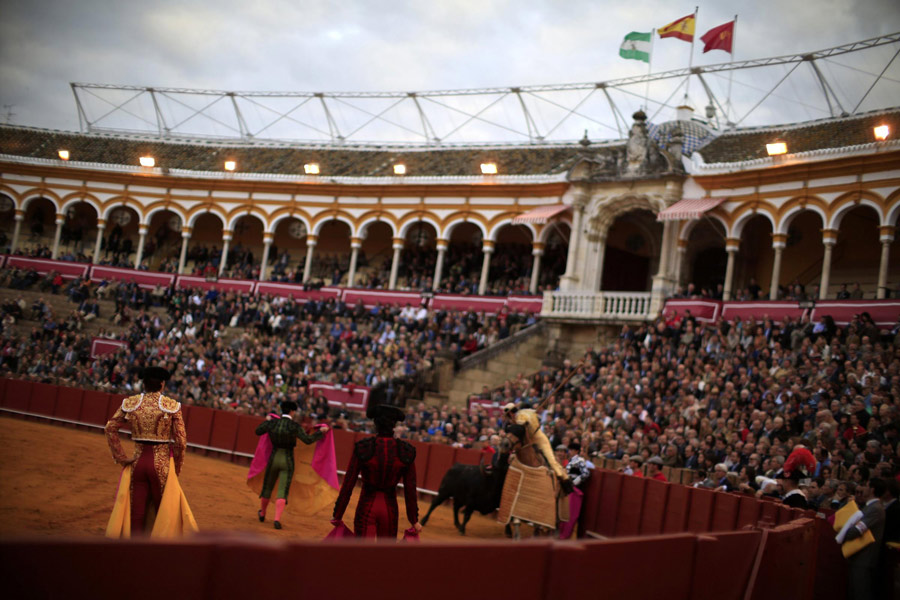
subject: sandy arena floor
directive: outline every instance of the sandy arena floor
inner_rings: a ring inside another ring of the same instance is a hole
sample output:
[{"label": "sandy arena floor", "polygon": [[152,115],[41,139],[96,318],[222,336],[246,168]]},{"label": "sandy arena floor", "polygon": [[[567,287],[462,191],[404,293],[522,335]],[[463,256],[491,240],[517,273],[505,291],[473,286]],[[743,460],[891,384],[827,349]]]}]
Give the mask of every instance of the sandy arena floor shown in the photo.
[{"label": "sandy arena floor", "polygon": [[[0,423],[0,537],[28,535],[102,536],[113,504],[120,468],[113,463],[104,436],[98,433],[2,416]],[[289,505],[282,519],[284,530],[275,531],[270,518],[263,524],[257,518],[258,500],[245,484],[247,468],[218,459],[188,453],[180,480],[195,517],[201,530],[256,532],[261,535],[283,539],[322,539],[330,530],[331,507],[313,514],[305,513],[301,507]],[[451,505],[447,502],[433,513],[422,534],[422,540],[434,539],[471,540],[503,537],[503,528],[489,516],[474,514],[467,527],[467,536],[461,537],[454,528]],[[359,488],[357,488],[344,521],[351,525]],[[400,530],[407,526],[401,493],[400,498]],[[430,500],[419,501],[420,517],[424,515],[430,505]]]}]

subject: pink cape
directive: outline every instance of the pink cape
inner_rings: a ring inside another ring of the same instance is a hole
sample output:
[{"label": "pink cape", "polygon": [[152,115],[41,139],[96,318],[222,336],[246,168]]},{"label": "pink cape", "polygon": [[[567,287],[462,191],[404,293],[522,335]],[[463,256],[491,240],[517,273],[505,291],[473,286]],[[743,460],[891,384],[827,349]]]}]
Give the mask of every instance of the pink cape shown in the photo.
[{"label": "pink cape", "polygon": [[[336,466],[336,457],[332,430],[329,428],[324,437],[317,442],[311,466],[316,473],[330,486],[336,490],[340,487],[338,481]],[[247,476],[248,480],[264,472],[272,453],[272,446],[268,435],[262,435],[259,440]]]}]

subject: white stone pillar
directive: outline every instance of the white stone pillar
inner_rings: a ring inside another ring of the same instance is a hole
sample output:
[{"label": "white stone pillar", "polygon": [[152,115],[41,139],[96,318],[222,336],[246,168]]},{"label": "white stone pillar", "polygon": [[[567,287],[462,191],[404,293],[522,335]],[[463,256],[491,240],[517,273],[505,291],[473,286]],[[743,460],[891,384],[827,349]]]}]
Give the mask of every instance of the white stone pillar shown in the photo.
[{"label": "white stone pillar", "polygon": [[268,265],[268,260],[271,247],[273,240],[274,234],[270,232],[265,232],[263,240],[264,242],[264,246],[260,270],[258,279],[261,281],[266,281],[266,273]]},{"label": "white stone pillar", "polygon": [[437,256],[432,288],[436,291],[439,287],[441,282],[443,271],[443,265],[447,248],[450,240],[438,239],[436,243],[437,251]]},{"label": "white stone pillar", "polygon": [[823,230],[823,244],[824,248],[822,268],[820,283],[819,299],[824,300],[828,298],[828,293],[830,282],[830,275],[832,260],[833,249],[837,240],[837,230]]},{"label": "white stone pillar", "polygon": [[489,273],[491,256],[494,250],[494,242],[490,240],[483,240],[483,262],[481,274],[478,291],[478,295],[485,295],[487,290],[488,277]]},{"label": "white stone pillar", "polygon": [[52,249],[51,259],[57,259],[59,252],[59,244],[61,236],[62,227],[65,222],[66,218],[64,214],[57,214],[55,219],[56,227]]},{"label": "white stone pillar", "polygon": [[135,259],[134,268],[139,269],[141,265],[145,245],[146,235],[148,231],[149,225],[147,224],[139,224],[139,239],[138,246]]},{"label": "white stone pillar", "polygon": [[731,300],[735,258],[739,248],[740,242],[740,238],[726,238],[726,245],[727,261],[725,277],[723,288],[723,300]]},{"label": "white stone pillar", "polygon": [[182,227],[182,244],[178,267],[178,274],[180,275],[184,274],[186,260],[189,241],[191,237],[192,231],[192,227]]},{"label": "white stone pillar", "polygon": [[228,230],[223,230],[223,246],[218,273],[219,277],[222,277],[225,271],[226,267],[230,244],[232,237],[232,231]]},{"label": "white stone pillar", "polygon": [[674,284],[676,288],[680,287],[682,284],[682,274],[687,250],[688,240],[679,239],[678,243],[675,268],[674,273]]},{"label": "white stone pillar", "polygon": [[15,210],[14,223],[15,221],[12,242],[10,248],[10,254],[14,254],[18,246],[19,239],[20,235],[21,225],[24,220],[24,211]]},{"label": "white stone pillar", "polygon": [[314,251],[317,244],[317,236],[309,233],[306,238],[307,248],[307,252],[305,260],[303,279],[304,284],[311,278],[312,263]]},{"label": "white stone pillar", "polygon": [[533,261],[529,291],[532,294],[536,294],[538,286],[540,274],[541,261],[544,251],[544,244],[541,242],[533,242]]},{"label": "white stone pillar", "polygon": [[888,282],[887,278],[888,274],[890,249],[891,245],[894,240],[895,231],[895,227],[891,226],[882,226],[880,229],[880,240],[882,245],[882,249],[879,267],[878,284],[876,298],[881,299],[885,299],[888,286]]},{"label": "white stone pillar", "polygon": [[353,237],[351,240],[351,254],[347,286],[351,288],[355,286],[356,273],[357,269],[358,255],[362,240],[361,238]]},{"label": "white stone pillar", "polygon": [[392,290],[396,289],[397,279],[400,260],[400,256],[404,243],[404,238],[393,238],[393,255],[390,274],[389,285],[389,289]]},{"label": "white stone pillar", "polygon": [[578,252],[581,238],[583,234],[582,229],[583,214],[590,198],[589,194],[580,190],[575,196],[573,200],[573,217],[568,249],[565,275],[561,278],[560,289],[564,291],[575,289],[580,279],[576,273]]},{"label": "white stone pillar", "polygon": [[97,232],[92,260],[92,264],[99,264],[101,257],[101,250],[104,231],[106,226],[106,220],[99,218],[97,220]]},{"label": "white stone pillar", "polygon": [[774,300],[778,300],[778,294],[783,250],[785,248],[787,236],[784,234],[773,234],[773,243],[774,257],[769,299]]}]

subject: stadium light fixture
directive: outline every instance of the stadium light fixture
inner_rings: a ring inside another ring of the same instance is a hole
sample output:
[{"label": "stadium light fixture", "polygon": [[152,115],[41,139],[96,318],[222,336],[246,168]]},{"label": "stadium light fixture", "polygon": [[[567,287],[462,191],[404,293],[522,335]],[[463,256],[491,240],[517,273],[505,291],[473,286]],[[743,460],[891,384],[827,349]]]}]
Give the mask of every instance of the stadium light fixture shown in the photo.
[{"label": "stadium light fixture", "polygon": [[873,128],[875,140],[883,141],[886,140],[890,133],[890,129],[888,125],[883,124]]},{"label": "stadium light fixture", "polygon": [[320,173],[319,164],[317,163],[308,163],[304,165],[304,170],[307,175],[316,175]]},{"label": "stadium light fixture", "polygon": [[777,139],[772,142],[766,144],[766,149],[769,156],[782,155],[787,153],[787,144],[782,140]]},{"label": "stadium light fixture", "polygon": [[70,156],[70,152],[67,150],[62,150],[62,149],[58,151],[58,155],[60,159],[65,161],[69,160]]},{"label": "stadium light fixture", "polygon": [[480,165],[482,174],[489,175],[493,174],[497,174],[497,164],[492,162],[487,163],[483,163]]},{"label": "stadium light fixture", "polygon": [[394,164],[393,166],[393,170],[395,175],[405,175],[407,171],[406,169],[406,165],[404,164]]},{"label": "stadium light fixture", "polygon": [[155,159],[151,156],[142,156],[139,160],[141,167],[155,167]]},{"label": "stadium light fixture", "polygon": [[232,160],[226,160],[224,164],[224,169],[227,171],[234,171],[236,167],[236,161]]}]

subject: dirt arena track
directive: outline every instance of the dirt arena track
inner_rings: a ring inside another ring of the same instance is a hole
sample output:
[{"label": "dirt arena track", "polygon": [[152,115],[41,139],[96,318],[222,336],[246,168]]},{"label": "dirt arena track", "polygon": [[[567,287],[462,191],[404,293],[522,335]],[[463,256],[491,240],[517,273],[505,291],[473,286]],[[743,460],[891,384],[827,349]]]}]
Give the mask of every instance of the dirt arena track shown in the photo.
[{"label": "dirt arena track", "polygon": [[[113,463],[104,435],[95,432],[2,416],[0,424],[0,537],[39,536],[102,536],[113,504],[120,468]],[[180,480],[201,531],[230,531],[251,532],[278,539],[322,539],[330,530],[331,506],[314,513],[304,512],[303,507],[289,505],[283,517],[284,530],[275,531],[270,517],[264,524],[257,521],[258,500],[245,484],[247,467],[188,452]],[[476,540],[488,538],[503,538],[503,528],[490,516],[472,515],[465,537],[460,536],[453,525],[452,511],[449,502],[434,511],[422,534],[422,540]],[[359,491],[357,487],[344,520],[351,525]],[[420,516],[424,515],[430,505],[430,498],[419,501]],[[406,525],[401,493],[400,497],[401,531]],[[126,449],[130,453],[130,442],[125,441]]]}]

